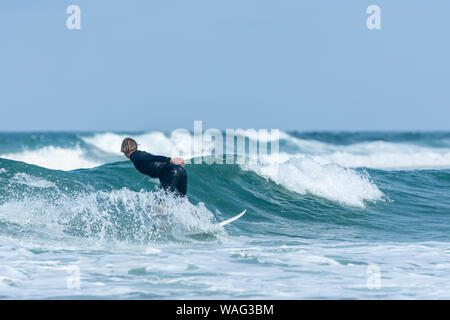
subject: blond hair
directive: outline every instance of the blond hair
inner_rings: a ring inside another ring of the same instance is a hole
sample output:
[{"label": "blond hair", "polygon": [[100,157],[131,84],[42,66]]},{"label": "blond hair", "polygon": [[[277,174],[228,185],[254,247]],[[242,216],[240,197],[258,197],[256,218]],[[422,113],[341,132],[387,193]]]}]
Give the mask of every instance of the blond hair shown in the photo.
[{"label": "blond hair", "polygon": [[137,145],[136,141],[130,138],[125,138],[122,143],[121,148],[121,152],[124,153],[128,153],[133,152],[137,150]]}]

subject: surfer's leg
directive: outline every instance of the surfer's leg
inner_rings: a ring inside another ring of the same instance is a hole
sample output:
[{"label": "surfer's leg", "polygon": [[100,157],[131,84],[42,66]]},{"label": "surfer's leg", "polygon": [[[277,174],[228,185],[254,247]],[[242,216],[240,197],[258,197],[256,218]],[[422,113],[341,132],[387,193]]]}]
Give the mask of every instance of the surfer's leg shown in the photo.
[{"label": "surfer's leg", "polygon": [[187,192],[187,175],[186,171],[183,167],[179,167],[181,168],[179,175],[179,180],[177,185],[176,188],[181,195],[185,196]]},{"label": "surfer's leg", "polygon": [[174,191],[177,183],[177,181],[175,173],[176,169],[172,166],[168,167],[164,169],[162,176],[160,178],[161,187],[165,190],[172,192]]},{"label": "surfer's leg", "polygon": [[182,195],[186,195],[187,187],[187,175],[185,170],[182,166],[176,165],[167,165],[163,170],[162,176],[160,177],[161,187],[166,190],[173,192],[176,190]]}]

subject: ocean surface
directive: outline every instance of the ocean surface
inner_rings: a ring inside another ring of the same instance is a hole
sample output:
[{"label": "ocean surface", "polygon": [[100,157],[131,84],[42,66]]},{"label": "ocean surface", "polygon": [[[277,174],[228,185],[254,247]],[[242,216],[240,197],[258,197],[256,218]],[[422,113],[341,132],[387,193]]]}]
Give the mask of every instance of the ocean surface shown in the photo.
[{"label": "ocean surface", "polygon": [[[187,164],[189,201],[162,194],[158,188],[158,181],[140,174],[120,152],[121,140],[127,136],[135,137],[141,149],[157,154],[168,155],[187,138],[173,135],[168,132],[87,132],[73,133],[44,132],[40,133],[0,133],[0,298],[5,299],[292,299],[450,299],[450,132],[280,132],[279,155],[270,161],[238,164]],[[214,224],[238,213],[247,208],[246,216],[223,228]],[[163,203],[164,214],[157,213]]]}]

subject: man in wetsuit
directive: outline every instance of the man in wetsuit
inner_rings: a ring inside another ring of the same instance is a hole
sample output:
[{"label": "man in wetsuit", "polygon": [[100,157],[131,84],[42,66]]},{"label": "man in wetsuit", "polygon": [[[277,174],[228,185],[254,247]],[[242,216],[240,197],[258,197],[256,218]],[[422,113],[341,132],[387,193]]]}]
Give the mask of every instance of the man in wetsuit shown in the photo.
[{"label": "man in wetsuit", "polygon": [[143,151],[137,150],[137,145],[136,141],[130,138],[125,138],[122,143],[121,151],[127,158],[131,160],[138,171],[153,178],[159,178],[162,188],[171,192],[176,191],[180,196],[185,196],[187,191],[187,174],[183,166],[185,161],[181,158],[171,158],[163,156],[154,155]]}]

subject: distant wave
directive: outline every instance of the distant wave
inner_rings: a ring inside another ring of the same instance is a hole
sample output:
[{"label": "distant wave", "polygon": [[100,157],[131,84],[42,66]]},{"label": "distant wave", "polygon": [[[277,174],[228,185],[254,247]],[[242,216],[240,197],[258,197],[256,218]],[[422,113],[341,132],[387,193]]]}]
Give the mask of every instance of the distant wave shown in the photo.
[{"label": "distant wave", "polygon": [[61,170],[71,170],[83,168],[92,168],[103,164],[102,162],[90,160],[88,157],[87,151],[78,146],[73,148],[65,148],[52,145],[32,150],[30,149],[14,153],[4,153],[0,154],[0,158],[22,161],[27,163],[37,165],[46,168]]},{"label": "distant wave", "polygon": [[[371,140],[345,144],[327,142],[311,139],[300,138],[288,133],[280,132],[280,152],[299,158],[306,156],[320,164],[333,164],[348,168],[368,168],[386,170],[414,170],[450,168],[450,147],[447,143],[449,139],[445,136],[439,145],[424,145],[422,140],[392,141]],[[45,140],[47,144],[39,146],[23,144],[21,150],[9,151],[4,146],[0,150],[0,158],[5,158],[37,165],[47,168],[62,170],[71,170],[85,168],[92,168],[113,161],[120,161],[124,159],[120,151],[120,146],[124,137],[131,136],[137,140],[141,149],[157,154],[162,154],[170,156],[178,156],[188,155],[194,157],[211,155],[214,146],[211,141],[204,141],[204,150],[202,154],[191,153],[192,149],[190,135],[182,133],[172,135],[156,131],[139,134],[121,134],[112,132],[75,135],[74,141],[69,145],[61,145],[59,141]],[[252,132],[241,130],[237,134],[245,135]],[[251,139],[257,138],[251,135]]]},{"label": "distant wave", "polygon": [[210,154],[213,147],[212,143],[203,143],[204,154],[198,154],[192,153],[191,135],[185,133],[179,132],[169,135],[162,132],[155,131],[142,134],[119,134],[110,132],[104,133],[99,133],[88,136],[81,136],[80,138],[86,143],[107,153],[124,156],[120,153],[120,148],[123,138],[130,137],[137,141],[140,149],[149,151],[156,154],[160,154],[177,156],[185,154],[188,154],[194,157]]},{"label": "distant wave", "polygon": [[[341,145],[312,140],[301,139],[281,131],[280,136],[281,147],[280,151],[296,156],[310,155],[316,162],[323,164],[335,164],[349,168],[368,168],[388,170],[405,170],[450,168],[450,147],[431,147],[418,145],[413,143],[397,142],[375,141],[360,142],[348,145]],[[180,153],[188,153],[191,144],[187,135],[168,136],[159,131],[133,136],[139,143],[141,148],[156,153],[169,155],[177,149]],[[120,145],[123,138],[127,136],[114,133],[102,133],[91,136],[81,137],[83,141],[104,151],[120,155]],[[204,144],[205,149],[203,155],[210,155],[214,145]],[[237,134],[247,135],[246,130],[239,130]],[[249,135],[250,139],[255,139],[254,135]],[[195,157],[201,154],[194,154]]]},{"label": "distant wave", "polygon": [[414,144],[399,143],[380,141],[362,142],[349,145],[335,145],[316,141],[304,140],[293,137],[289,137],[289,141],[298,147],[298,152],[311,155],[318,162],[324,164],[333,163],[338,164],[344,167],[350,167],[354,168],[361,167],[377,169],[398,170],[436,169],[443,168],[450,168],[450,148],[444,147],[427,147]]}]

